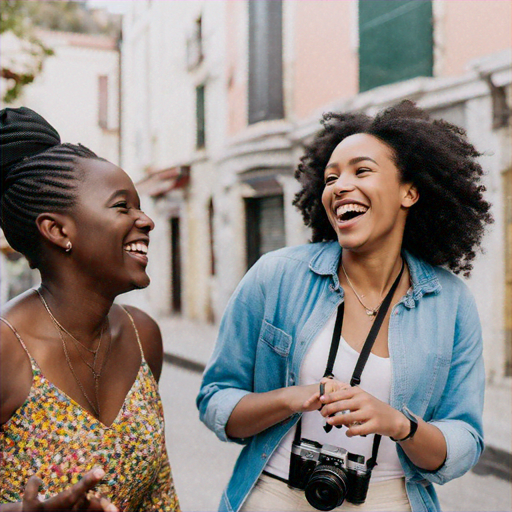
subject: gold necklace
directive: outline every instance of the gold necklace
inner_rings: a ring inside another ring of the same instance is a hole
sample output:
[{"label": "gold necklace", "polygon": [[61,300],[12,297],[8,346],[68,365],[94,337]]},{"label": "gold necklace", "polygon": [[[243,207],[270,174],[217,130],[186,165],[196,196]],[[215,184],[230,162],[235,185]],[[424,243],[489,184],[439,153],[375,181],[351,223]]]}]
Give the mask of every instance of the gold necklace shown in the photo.
[{"label": "gold necklace", "polygon": [[37,288],[36,290],[42,302],[52,319],[55,324],[74,341],[76,346],[77,343],[85,349],[95,355],[99,351],[101,343],[101,337],[96,349],[91,349],[81,342],[68,331],[53,315],[48,305],[41,292]]},{"label": "gold necklace", "polygon": [[107,317],[106,324],[102,329],[99,342],[98,347],[95,351],[93,365],[89,364],[82,355],[76,345],[77,350],[83,362],[88,366],[92,373],[94,379],[94,383],[96,406],[92,401],[86,392],[84,387],[77,375],[72,365],[64,338],[62,333],[64,332],[70,336],[73,340],[76,340],[81,346],[85,346],[68,332],[58,321],[53,314],[41,293],[37,290],[36,290],[41,300],[53,323],[61,340],[66,360],[71,372],[83,395],[95,413],[96,417],[100,417],[101,411],[99,399],[99,380],[100,378],[111,351],[112,337],[110,337],[107,353],[104,358],[100,367],[99,372],[96,372],[96,367],[97,357],[104,331],[109,324]]},{"label": "gold necklace", "polygon": [[363,307],[365,309],[366,313],[369,317],[371,317],[375,318],[382,304],[384,299],[374,308],[369,308],[363,303],[362,299],[357,292],[354,287],[344,267],[343,263],[343,261],[341,265],[344,274],[350,287],[354,293],[359,302]]}]

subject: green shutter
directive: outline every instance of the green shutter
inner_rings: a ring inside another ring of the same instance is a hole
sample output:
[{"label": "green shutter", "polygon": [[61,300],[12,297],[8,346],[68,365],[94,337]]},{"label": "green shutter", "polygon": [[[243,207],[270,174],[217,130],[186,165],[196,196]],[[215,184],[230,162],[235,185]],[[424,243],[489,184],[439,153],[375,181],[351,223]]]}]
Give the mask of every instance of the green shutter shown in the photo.
[{"label": "green shutter", "polygon": [[433,42],[432,1],[414,0],[405,1],[397,0],[359,0],[359,80],[361,92],[383,85],[397,82],[420,76],[433,76]]},{"label": "green shutter", "polygon": [[205,140],[206,136],[205,131],[205,88],[204,84],[196,87],[196,147],[201,148],[205,147]]}]

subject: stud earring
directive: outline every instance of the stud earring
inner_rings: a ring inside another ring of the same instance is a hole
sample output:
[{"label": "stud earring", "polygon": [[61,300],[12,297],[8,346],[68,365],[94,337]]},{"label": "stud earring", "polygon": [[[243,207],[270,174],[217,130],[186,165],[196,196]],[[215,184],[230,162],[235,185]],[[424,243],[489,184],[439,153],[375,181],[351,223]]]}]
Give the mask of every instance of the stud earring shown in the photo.
[{"label": "stud earring", "polygon": [[70,252],[72,248],[72,244],[71,241],[68,241],[66,245],[65,252],[69,253]]}]

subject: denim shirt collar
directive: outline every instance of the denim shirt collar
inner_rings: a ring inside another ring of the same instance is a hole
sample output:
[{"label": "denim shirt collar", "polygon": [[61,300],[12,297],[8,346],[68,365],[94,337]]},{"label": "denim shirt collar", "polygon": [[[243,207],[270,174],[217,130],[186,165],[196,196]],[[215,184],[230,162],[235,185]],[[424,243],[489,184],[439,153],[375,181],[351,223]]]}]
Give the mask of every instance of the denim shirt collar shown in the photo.
[{"label": "denim shirt collar", "polygon": [[[431,265],[417,258],[407,251],[403,250],[403,254],[407,263],[411,277],[412,287],[408,292],[403,300],[404,305],[409,308],[414,308],[418,300],[424,295],[430,293],[438,294],[441,290],[441,285],[434,269]],[[334,291],[340,287],[338,276],[338,266],[342,251],[341,247],[337,241],[332,241],[324,244],[322,248],[316,253],[310,261],[309,266],[310,270],[320,275],[331,275],[334,283]]]}]

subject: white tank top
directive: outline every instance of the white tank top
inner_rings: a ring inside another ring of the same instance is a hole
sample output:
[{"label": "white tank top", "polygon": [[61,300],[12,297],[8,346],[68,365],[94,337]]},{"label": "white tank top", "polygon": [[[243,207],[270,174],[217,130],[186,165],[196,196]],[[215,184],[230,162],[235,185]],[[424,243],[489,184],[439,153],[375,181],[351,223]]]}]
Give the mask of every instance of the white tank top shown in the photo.
[{"label": "white tank top", "polygon": [[[358,436],[348,438],[345,434],[346,428],[334,428],[328,433],[324,432],[325,418],[317,411],[304,413],[302,419],[302,438],[313,440],[323,444],[331,444],[363,456],[366,462],[371,456],[374,435],[362,437]],[[299,377],[299,385],[307,385],[319,382],[323,376],[328,358],[336,316],[336,311],[311,345],[303,361]],[[360,387],[383,402],[389,403],[392,376],[390,359],[377,356],[371,352],[362,374]],[[377,464],[372,473],[372,482],[382,481],[403,477],[404,473],[397,454],[396,444],[384,435],[381,440],[377,458]],[[291,447],[295,432],[293,427],[283,439],[267,463],[265,470],[284,479],[288,479]],[[345,383],[349,383],[359,355],[342,337],[340,343],[333,371],[335,378]]]}]

